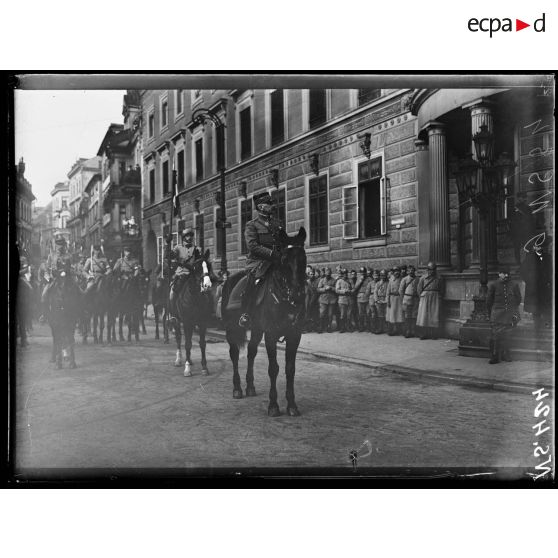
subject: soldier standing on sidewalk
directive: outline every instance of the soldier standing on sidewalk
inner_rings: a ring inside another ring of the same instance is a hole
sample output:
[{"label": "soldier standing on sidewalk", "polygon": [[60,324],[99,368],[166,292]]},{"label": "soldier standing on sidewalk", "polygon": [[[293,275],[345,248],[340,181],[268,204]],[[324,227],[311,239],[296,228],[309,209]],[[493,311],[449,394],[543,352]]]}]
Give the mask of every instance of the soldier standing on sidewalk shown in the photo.
[{"label": "soldier standing on sidewalk", "polygon": [[508,362],[512,360],[509,350],[508,336],[511,329],[516,326],[519,321],[519,306],[522,300],[520,290],[518,284],[510,279],[510,269],[506,266],[501,266],[499,270],[499,279],[488,284],[487,307],[490,314],[492,333],[490,341],[490,351],[491,357],[488,363],[493,364],[500,362],[500,359]]},{"label": "soldier standing on sidewalk", "polygon": [[417,290],[419,297],[419,302],[416,325],[424,329],[420,338],[422,340],[430,338],[437,339],[437,330],[440,324],[440,319],[441,305],[444,292],[444,283],[442,278],[437,275],[437,265],[430,261],[427,265],[427,274],[419,279]]},{"label": "soldier standing on sidewalk", "polygon": [[358,331],[362,332],[367,330],[369,326],[367,323],[369,318],[369,295],[367,292],[367,288],[373,279],[368,275],[365,267],[360,267],[355,287],[358,321]]},{"label": "soldier standing on sidewalk", "polygon": [[319,281],[317,290],[319,294],[319,308],[320,322],[318,330],[318,333],[322,333],[325,329],[328,333],[332,331],[332,324],[334,308],[337,303],[337,296],[335,293],[335,280],[331,274],[331,268],[325,268],[325,274]]},{"label": "soldier standing on sidewalk", "polygon": [[405,322],[405,338],[411,338],[415,336],[415,326],[418,310],[418,303],[419,299],[417,289],[419,280],[416,276],[416,271],[414,266],[410,265],[407,268],[407,275],[402,278],[400,285],[400,294]]},{"label": "soldier standing on sidewalk", "polygon": [[400,268],[396,266],[392,269],[393,273],[392,277],[389,281],[388,287],[387,310],[388,334],[392,336],[401,334],[401,330],[403,323],[403,313],[400,294],[399,291],[401,281],[400,272]]},{"label": "soldier standing on sidewalk", "polygon": [[378,327],[374,333],[379,334],[385,334],[388,285],[387,271],[383,268],[379,273],[379,279],[375,285],[374,292],[374,302],[376,310]]},{"label": "soldier standing on sidewalk", "polygon": [[339,309],[339,333],[346,333],[349,312],[350,298],[352,289],[347,270],[343,269],[340,276],[337,280],[335,286],[335,293],[339,296],[337,301]]},{"label": "soldier standing on sidewalk", "polygon": [[379,326],[378,319],[378,315],[375,303],[374,296],[375,287],[379,280],[379,271],[370,269],[367,275],[370,275],[368,283],[365,290],[365,295],[368,307],[368,330],[372,333],[376,333]]}]

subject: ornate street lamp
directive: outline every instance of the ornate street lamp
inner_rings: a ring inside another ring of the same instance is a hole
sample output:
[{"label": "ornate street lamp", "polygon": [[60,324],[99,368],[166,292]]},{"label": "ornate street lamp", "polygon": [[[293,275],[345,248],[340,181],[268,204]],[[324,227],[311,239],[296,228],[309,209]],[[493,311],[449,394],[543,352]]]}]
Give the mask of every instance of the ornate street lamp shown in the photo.
[{"label": "ornate street lamp", "polygon": [[508,182],[512,175],[516,164],[507,153],[502,153],[495,162],[493,158],[494,148],[494,136],[483,123],[473,139],[477,160],[473,159],[471,153],[461,159],[454,174],[460,199],[470,204],[478,210],[480,224],[479,232],[480,284],[478,296],[473,297],[475,305],[471,318],[476,321],[489,321],[486,303],[488,276],[488,231],[489,213],[497,204],[503,200],[507,193]]},{"label": "ornate street lamp", "polygon": [[220,212],[221,218],[217,221],[216,226],[219,230],[222,250],[221,257],[221,272],[227,272],[226,245],[226,229],[232,225],[226,220],[225,175],[226,168],[225,157],[225,114],[223,114],[223,121],[218,114],[219,110],[225,111],[227,100],[222,98],[218,105],[214,108],[209,109],[205,108],[197,108],[192,114],[192,118],[191,125],[201,125],[210,120],[214,125],[218,146],[218,158],[217,163],[220,174],[220,189],[216,200],[220,207]]}]

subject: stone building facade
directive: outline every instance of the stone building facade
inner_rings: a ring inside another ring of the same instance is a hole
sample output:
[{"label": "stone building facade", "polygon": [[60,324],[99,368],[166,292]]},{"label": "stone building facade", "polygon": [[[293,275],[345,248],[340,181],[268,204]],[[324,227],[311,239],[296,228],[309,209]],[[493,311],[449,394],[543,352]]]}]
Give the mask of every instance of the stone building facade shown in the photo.
[{"label": "stone building facade", "polygon": [[25,255],[28,259],[31,255],[32,233],[33,202],[35,199],[31,185],[25,177],[25,163],[22,157],[17,166],[16,174],[17,172],[15,195],[15,204],[16,232],[20,255]]},{"label": "stone building facade", "polygon": [[214,124],[193,122],[192,115],[197,109],[208,109],[224,123],[225,196],[227,229],[226,252],[229,271],[243,270],[246,254],[242,231],[254,212],[252,196],[266,190],[277,199],[277,214],[291,235],[304,225],[308,235],[306,246],[308,262],[318,267],[342,265],[351,269],[363,265],[377,269],[412,263],[422,272],[430,259],[436,262],[447,283],[443,319],[447,336],[458,337],[460,327],[469,319],[479,284],[479,221],[475,209],[460,200],[453,172],[458,158],[473,150],[472,137],[484,121],[495,131],[495,153],[508,152],[517,163],[515,179],[506,186],[505,199],[493,209],[488,236],[489,270],[494,278],[498,262],[510,263],[515,273],[521,262],[516,260],[513,236],[513,216],[520,191],[535,210],[538,233],[553,231],[551,195],[553,188],[553,142],[552,98],[538,98],[536,90],[498,88],[472,89],[313,89],[143,90],[139,91],[142,119],[142,169],[143,249],[145,266],[152,269],[161,259],[164,237],[169,231],[172,196],[172,169],[176,170],[182,220],[173,222],[174,243],[179,239],[176,233],[186,226],[195,228],[197,244],[210,249],[214,269],[219,269],[222,249],[216,223],[220,220],[218,150],[220,144]]}]

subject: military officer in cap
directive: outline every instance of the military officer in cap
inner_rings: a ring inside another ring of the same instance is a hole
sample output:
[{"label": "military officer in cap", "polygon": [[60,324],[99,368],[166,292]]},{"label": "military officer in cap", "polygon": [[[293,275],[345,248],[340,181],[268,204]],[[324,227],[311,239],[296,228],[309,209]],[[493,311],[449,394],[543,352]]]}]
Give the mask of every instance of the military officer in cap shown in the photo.
[{"label": "military officer in cap", "polygon": [[521,293],[518,284],[510,279],[510,269],[506,266],[499,267],[499,279],[488,284],[487,305],[487,309],[489,313],[492,327],[492,333],[490,341],[490,364],[498,363],[501,359],[505,361],[511,361],[508,343],[508,337],[510,329],[516,326],[520,319],[519,312],[519,306],[522,301]]},{"label": "military officer in cap", "polygon": [[135,272],[138,267],[139,269],[139,263],[137,259],[133,257],[130,246],[124,246],[123,249],[124,256],[118,259],[114,265],[113,272],[118,277],[122,277],[126,279],[132,277]]},{"label": "military officer in cap", "polygon": [[61,272],[69,273],[72,268],[72,257],[67,248],[67,243],[65,237],[60,233],[55,233],[54,237],[56,248],[54,254],[49,254],[46,264],[46,268],[44,274],[44,279],[46,283],[41,296],[42,313],[39,320],[43,324],[46,320],[46,309],[45,307],[49,292],[52,286],[54,280]]},{"label": "military officer in cap", "polygon": [[246,261],[247,279],[246,287],[242,297],[242,314],[239,320],[239,325],[243,327],[249,326],[257,284],[266,274],[274,262],[280,262],[280,257],[278,235],[283,229],[281,223],[272,216],[272,208],[273,200],[267,192],[254,197],[254,201],[258,215],[246,224],[245,233],[245,239],[248,252]]},{"label": "military officer in cap", "polygon": [[[194,244],[194,230],[189,227],[184,229],[181,235],[182,240],[182,244],[170,249],[171,241],[170,235],[166,238],[167,246],[167,255],[169,250],[171,250],[171,266],[176,266],[173,278],[171,282],[169,298],[170,305],[169,312],[170,315],[169,320],[172,324],[177,324],[177,315],[175,301],[180,289],[183,279],[190,273],[186,266],[192,263],[196,260],[202,257],[202,250]],[[208,271],[205,271],[203,279],[203,286],[206,291],[211,287],[211,282]]]},{"label": "military officer in cap", "polygon": [[87,275],[87,281],[86,294],[90,293],[98,283],[100,278],[108,271],[108,263],[104,255],[102,254],[100,245],[94,245],[93,248],[91,257],[87,259],[83,268],[83,273]]}]

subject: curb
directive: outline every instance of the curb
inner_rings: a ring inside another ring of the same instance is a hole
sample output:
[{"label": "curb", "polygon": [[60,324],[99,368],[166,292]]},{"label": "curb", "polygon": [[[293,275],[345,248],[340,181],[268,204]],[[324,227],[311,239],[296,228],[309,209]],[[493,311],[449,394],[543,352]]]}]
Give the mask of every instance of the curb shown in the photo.
[{"label": "curb", "polygon": [[[540,384],[535,385],[518,382],[505,382],[475,377],[441,374],[437,372],[410,368],[396,365],[377,363],[371,361],[303,349],[297,351],[302,354],[327,361],[348,363],[372,369],[405,377],[421,380],[426,380],[483,389],[492,389],[498,391],[527,394],[531,395],[533,391],[542,388],[554,392],[554,385]],[[206,335],[222,341],[226,340],[225,334],[212,330],[208,330]],[[285,350],[284,345],[278,344],[278,350]],[[262,341],[259,346],[264,347],[265,345]]]}]

